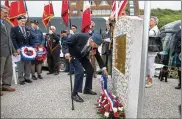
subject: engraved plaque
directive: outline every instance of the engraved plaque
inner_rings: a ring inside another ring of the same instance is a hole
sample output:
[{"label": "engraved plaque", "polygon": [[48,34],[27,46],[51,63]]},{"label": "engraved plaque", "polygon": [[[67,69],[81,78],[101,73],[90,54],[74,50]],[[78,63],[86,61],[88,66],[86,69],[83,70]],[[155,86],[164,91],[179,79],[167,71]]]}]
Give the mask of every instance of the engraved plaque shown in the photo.
[{"label": "engraved plaque", "polygon": [[119,35],[121,36],[117,36],[116,39],[116,44],[115,48],[116,46],[115,53],[115,66],[121,73],[125,74],[125,68],[126,54],[126,35]]}]

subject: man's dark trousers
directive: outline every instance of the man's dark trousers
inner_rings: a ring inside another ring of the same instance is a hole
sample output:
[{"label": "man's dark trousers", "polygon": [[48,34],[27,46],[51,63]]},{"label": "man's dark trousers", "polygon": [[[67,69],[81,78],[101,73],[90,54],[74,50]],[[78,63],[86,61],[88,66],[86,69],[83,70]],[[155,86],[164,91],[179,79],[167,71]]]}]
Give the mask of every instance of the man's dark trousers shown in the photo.
[{"label": "man's dark trousers", "polygon": [[79,92],[82,93],[82,88],[83,82],[84,72],[83,67],[85,70],[87,75],[86,79],[85,86],[84,90],[91,89],[92,89],[92,79],[94,71],[94,69],[90,62],[88,58],[86,57],[79,59],[72,57],[71,60],[71,62],[75,70],[74,69],[75,73],[74,71],[75,75],[75,77],[73,93]]}]

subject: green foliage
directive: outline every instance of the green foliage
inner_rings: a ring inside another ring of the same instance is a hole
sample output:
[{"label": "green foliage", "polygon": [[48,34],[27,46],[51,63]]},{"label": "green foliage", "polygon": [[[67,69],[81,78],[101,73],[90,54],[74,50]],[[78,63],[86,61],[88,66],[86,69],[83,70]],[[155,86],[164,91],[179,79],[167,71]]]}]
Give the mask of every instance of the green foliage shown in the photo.
[{"label": "green foliage", "polygon": [[[174,21],[182,19],[181,18],[181,10],[176,10],[166,9],[162,9],[158,8],[156,9],[152,9],[151,12],[151,16],[155,16],[159,18],[159,22],[158,27],[160,28],[165,25],[169,23]],[[144,14],[144,10],[142,8],[140,11],[141,16],[142,15]]]}]

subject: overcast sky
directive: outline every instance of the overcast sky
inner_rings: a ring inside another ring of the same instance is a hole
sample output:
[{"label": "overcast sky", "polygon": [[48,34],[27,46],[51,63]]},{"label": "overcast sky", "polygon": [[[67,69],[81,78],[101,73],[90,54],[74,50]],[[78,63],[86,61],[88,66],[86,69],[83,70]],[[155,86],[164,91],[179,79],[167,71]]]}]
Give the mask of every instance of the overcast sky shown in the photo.
[{"label": "overcast sky", "polygon": [[[43,13],[43,9],[45,3],[46,4],[49,2],[47,1],[29,1],[27,0],[27,4],[29,16],[40,17],[41,17]],[[165,8],[177,10],[181,10],[181,1],[151,1],[151,8],[158,8],[165,9]],[[63,2],[59,1],[53,1],[52,4],[53,2],[55,16],[60,17],[61,11],[61,3]],[[139,1],[139,7],[142,9],[144,9],[144,1]],[[5,3],[1,1],[2,5],[3,4]]]}]

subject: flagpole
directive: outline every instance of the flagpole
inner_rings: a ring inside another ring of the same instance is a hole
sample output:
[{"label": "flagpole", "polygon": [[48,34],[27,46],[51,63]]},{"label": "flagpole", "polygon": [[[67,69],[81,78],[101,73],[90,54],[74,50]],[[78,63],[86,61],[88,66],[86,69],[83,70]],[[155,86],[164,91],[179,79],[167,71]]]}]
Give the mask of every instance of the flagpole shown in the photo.
[{"label": "flagpole", "polygon": [[140,72],[140,77],[139,88],[138,105],[137,114],[137,118],[143,118],[143,110],[144,102],[145,86],[146,73],[147,61],[148,45],[149,34],[148,30],[149,32],[149,26],[150,16],[151,10],[150,5],[150,1],[145,1],[144,11],[144,15],[143,30],[143,35],[142,48],[141,63],[142,64]]},{"label": "flagpole", "polygon": [[[71,7],[68,8],[69,16],[69,21],[70,27],[69,31],[71,28],[71,24],[72,26],[71,20],[71,16],[69,8]],[[70,1],[68,0],[68,6],[70,6],[69,3],[70,5]]]}]

